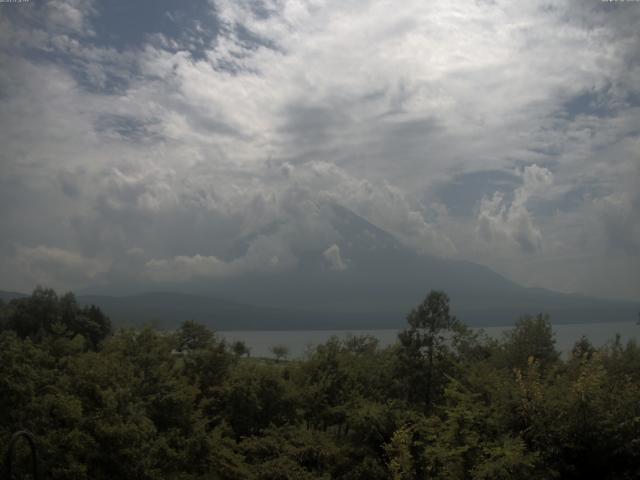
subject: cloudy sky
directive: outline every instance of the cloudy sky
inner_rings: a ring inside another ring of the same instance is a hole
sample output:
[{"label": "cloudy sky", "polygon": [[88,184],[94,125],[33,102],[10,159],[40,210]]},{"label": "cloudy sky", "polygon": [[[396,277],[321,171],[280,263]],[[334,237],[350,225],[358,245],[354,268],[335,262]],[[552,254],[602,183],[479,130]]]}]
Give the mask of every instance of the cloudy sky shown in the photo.
[{"label": "cloudy sky", "polygon": [[[152,290],[168,277],[175,282],[199,277],[232,275],[294,264],[300,244],[324,238],[316,207],[326,201],[341,204],[397,236],[402,242],[424,254],[476,261],[524,285],[640,300],[640,3],[583,1],[265,0],[109,0],[34,1],[0,4],[0,289],[28,291],[38,283],[62,289],[114,284],[130,278]],[[249,248],[239,257],[230,254],[240,239],[249,239]],[[326,256],[339,266],[340,252],[328,240]],[[270,235],[274,221],[292,226]]]}]

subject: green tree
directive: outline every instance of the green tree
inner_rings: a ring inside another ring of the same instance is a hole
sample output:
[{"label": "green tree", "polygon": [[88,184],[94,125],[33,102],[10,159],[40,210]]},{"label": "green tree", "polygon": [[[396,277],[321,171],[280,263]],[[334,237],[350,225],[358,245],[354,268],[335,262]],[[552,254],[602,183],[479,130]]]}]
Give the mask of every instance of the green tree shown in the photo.
[{"label": "green tree", "polygon": [[247,358],[250,354],[250,349],[246,344],[245,342],[238,340],[231,344],[231,349],[234,354],[239,357],[247,356]]},{"label": "green tree", "polygon": [[392,480],[415,480],[415,469],[413,456],[411,451],[413,439],[411,429],[407,426],[403,426],[394,432],[390,442],[384,447],[389,458],[388,466]]},{"label": "green tree", "polygon": [[340,453],[332,437],[323,432],[308,430],[299,426],[288,425],[280,427],[272,427],[265,430],[261,436],[248,437],[242,440],[240,447],[256,478],[262,480],[280,480],[327,479],[331,478],[331,472],[339,462],[338,458]]},{"label": "green tree", "polygon": [[270,350],[274,355],[275,356],[277,361],[284,359],[289,355],[290,351],[288,347],[284,345],[275,345],[270,348]]},{"label": "green tree", "polygon": [[191,320],[182,323],[177,332],[176,343],[176,350],[180,352],[184,352],[205,349],[209,347],[214,343],[215,337],[214,333],[204,325]]},{"label": "green tree", "polygon": [[595,354],[597,350],[592,344],[587,337],[583,335],[574,345],[571,351],[571,358],[580,359],[589,359]]},{"label": "green tree", "polygon": [[449,297],[443,292],[431,291],[423,301],[406,316],[410,327],[399,334],[399,339],[401,347],[402,374],[406,376],[409,386],[409,401],[416,401],[422,400],[429,410],[433,403],[435,390],[441,388],[444,381],[444,364],[450,352],[446,342],[451,339],[452,330],[459,322],[450,314]]},{"label": "green tree", "polygon": [[73,326],[74,333],[83,335],[89,342],[93,349],[97,349],[101,342],[111,334],[112,330],[111,320],[95,305],[90,305],[84,307],[78,311]]},{"label": "green tree", "polygon": [[529,362],[529,358],[533,357],[539,364],[544,369],[554,364],[559,359],[560,354],[555,348],[555,341],[552,327],[548,315],[539,314],[536,316],[525,316],[520,318],[517,322],[514,329],[505,333],[504,349],[506,358],[507,365],[511,368],[526,368]]},{"label": "green tree", "polygon": [[294,397],[279,368],[272,366],[250,362],[240,362],[232,371],[222,387],[217,398],[218,404],[218,417],[228,422],[238,438],[258,434],[271,425],[279,426],[295,419]]},{"label": "green tree", "polygon": [[10,317],[7,323],[7,328],[13,330],[22,338],[30,337],[34,341],[40,341],[47,334],[53,332],[54,325],[61,324],[58,297],[53,289],[48,289],[38,286],[33,292],[30,297],[15,299],[10,302],[12,308]]},{"label": "green tree", "polygon": [[372,337],[333,338],[311,352],[307,358],[289,362],[273,362],[265,359],[241,358],[241,349],[229,347],[204,326],[189,321],[173,334],[150,329],[122,330],[110,336],[106,317],[77,304],[74,296],[40,288],[30,297],[0,306],[5,328],[0,334],[0,451],[5,451],[11,433],[24,427],[36,434],[49,479],[104,480],[113,478],[197,480],[233,480],[320,479],[357,480],[601,478],[608,480],[640,479],[640,348],[635,340],[624,344],[619,337],[599,350],[584,339],[578,341],[569,360],[563,361],[554,349],[551,327],[546,317],[525,317],[500,343],[474,333],[450,317],[447,296],[433,291],[409,316],[409,326],[396,345],[381,349]]},{"label": "green tree", "polygon": [[13,330],[22,338],[28,337],[35,341],[40,342],[47,338],[65,338],[69,340],[81,335],[86,341],[88,347],[96,349],[103,340],[112,333],[111,323],[108,317],[97,307],[93,305],[80,308],[73,293],[68,293],[59,297],[53,289],[37,287],[30,297],[15,299],[11,301],[8,307],[4,309],[5,323],[5,328]]}]

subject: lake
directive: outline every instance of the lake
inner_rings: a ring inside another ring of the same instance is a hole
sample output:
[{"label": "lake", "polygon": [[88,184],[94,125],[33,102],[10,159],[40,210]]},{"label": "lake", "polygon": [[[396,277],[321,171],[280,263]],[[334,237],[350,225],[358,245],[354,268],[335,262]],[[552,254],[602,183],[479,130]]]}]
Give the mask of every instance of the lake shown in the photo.
[{"label": "lake", "polygon": [[[370,335],[378,339],[382,347],[394,344],[399,330],[391,329],[383,330],[359,330],[261,331],[223,331],[217,333],[229,342],[239,340],[243,341],[251,350],[251,355],[255,357],[274,357],[269,349],[275,345],[283,345],[289,348],[291,358],[301,358],[308,349],[324,343],[333,336],[344,338],[349,335]],[[614,339],[616,334],[620,334],[623,344],[630,340],[640,338],[640,326],[633,322],[612,322],[608,323],[572,324],[553,325],[557,349],[565,354],[569,352],[577,340],[584,334],[595,346],[602,346]],[[483,330],[489,336],[493,338],[501,338],[504,332],[513,327],[489,327],[477,328],[473,330]]]}]

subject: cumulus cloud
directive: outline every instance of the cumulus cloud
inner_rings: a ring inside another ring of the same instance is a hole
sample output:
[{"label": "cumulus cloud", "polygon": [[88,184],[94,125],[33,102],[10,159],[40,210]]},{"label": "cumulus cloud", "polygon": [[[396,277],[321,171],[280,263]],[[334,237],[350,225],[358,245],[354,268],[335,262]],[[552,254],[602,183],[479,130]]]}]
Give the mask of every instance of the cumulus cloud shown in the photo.
[{"label": "cumulus cloud", "polygon": [[287,165],[287,184],[286,189],[293,188],[304,191],[310,196],[342,205],[361,215],[376,225],[391,232],[406,244],[423,252],[449,257],[455,253],[453,242],[435,225],[428,222],[423,215],[421,205],[400,189],[387,182],[377,182],[359,178],[330,162],[309,162],[298,167]]},{"label": "cumulus cloud", "polygon": [[91,258],[65,249],[43,245],[32,247],[21,245],[17,245],[14,253],[9,259],[5,260],[4,266],[13,274],[18,285],[26,287],[27,291],[37,284],[50,285],[55,285],[61,288],[76,288],[94,282],[110,269],[112,263],[106,258]]},{"label": "cumulus cloud", "polygon": [[91,26],[89,17],[95,8],[92,0],[71,0],[61,1],[57,0],[55,1],[49,1],[45,2],[47,26],[62,32],[71,32],[83,35],[88,35],[92,34]]},{"label": "cumulus cloud", "polygon": [[233,259],[226,260],[213,256],[205,256],[197,254],[192,256],[178,255],[170,258],[152,259],[146,261],[141,273],[144,279],[165,283],[179,283],[195,279],[220,278],[236,276],[244,274],[267,273],[275,273],[293,267],[298,260],[291,251],[290,238],[283,237],[283,232],[277,231],[270,235],[259,235],[248,242],[247,250]]},{"label": "cumulus cloud", "polygon": [[532,217],[527,207],[527,203],[536,196],[544,192],[545,188],[552,184],[553,176],[549,170],[535,165],[525,167],[520,174],[524,183],[513,192],[513,199],[509,202],[501,192],[495,192],[491,198],[484,197],[481,202],[477,219],[477,232],[482,239],[488,242],[504,240],[510,241],[516,244],[523,250],[527,252],[538,250],[542,247],[542,234],[539,228],[534,225]]},{"label": "cumulus cloud", "polygon": [[193,279],[191,278],[198,277],[218,276],[228,274],[232,271],[232,267],[214,256],[205,257],[200,255],[196,255],[192,257],[184,256],[177,256],[170,259],[153,259],[147,262],[146,261],[144,275],[153,280],[161,282],[165,281],[178,282]]},{"label": "cumulus cloud", "polygon": [[334,244],[329,247],[323,252],[323,256],[327,261],[330,269],[338,271],[346,270],[347,266],[343,260],[341,256],[340,249],[338,245]]}]

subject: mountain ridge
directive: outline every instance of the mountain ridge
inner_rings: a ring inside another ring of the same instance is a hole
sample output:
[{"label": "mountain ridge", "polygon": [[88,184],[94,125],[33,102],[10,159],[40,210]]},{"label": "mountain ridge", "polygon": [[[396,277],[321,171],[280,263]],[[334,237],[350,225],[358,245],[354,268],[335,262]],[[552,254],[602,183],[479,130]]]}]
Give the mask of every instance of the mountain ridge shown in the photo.
[{"label": "mountain ridge", "polygon": [[[418,253],[405,246],[393,235],[346,208],[335,204],[318,205],[315,220],[331,232],[311,243],[299,242],[295,252],[297,261],[291,268],[274,272],[259,271],[220,278],[195,278],[183,284],[169,285],[162,289],[138,290],[136,294],[115,296],[82,291],[77,296],[80,303],[95,303],[117,323],[137,325],[150,322],[170,328],[185,320],[198,320],[218,330],[354,329],[403,328],[407,313],[431,290],[443,290],[450,296],[453,313],[470,326],[512,325],[521,315],[549,313],[554,324],[636,320],[640,302],[597,298],[576,294],[567,294],[538,287],[524,287],[483,265],[464,260],[448,259]],[[271,234],[277,239],[300,234],[298,225],[278,220],[241,240],[235,255],[241,255],[254,239]],[[330,250],[334,258],[326,257]]]}]

